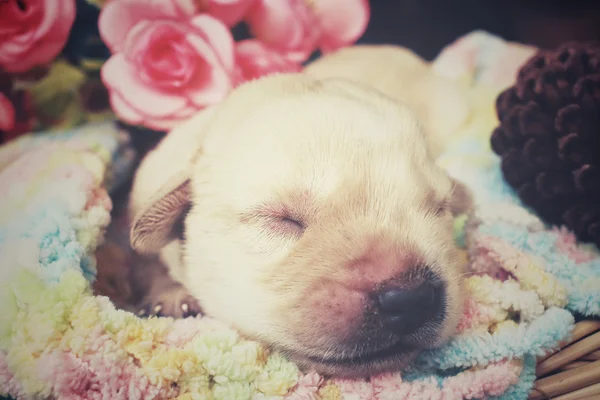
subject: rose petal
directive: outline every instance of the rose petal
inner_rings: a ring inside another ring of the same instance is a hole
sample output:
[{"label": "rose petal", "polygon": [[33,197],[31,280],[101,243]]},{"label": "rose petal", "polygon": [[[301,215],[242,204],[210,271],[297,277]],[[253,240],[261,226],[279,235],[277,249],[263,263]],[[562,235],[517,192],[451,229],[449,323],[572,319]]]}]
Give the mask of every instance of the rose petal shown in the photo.
[{"label": "rose petal", "polygon": [[114,53],[119,51],[129,31],[138,21],[134,14],[130,12],[128,8],[124,6],[122,2],[112,1],[104,5],[98,19],[98,26],[100,35],[103,41],[110,50]]},{"label": "rose petal", "polygon": [[187,108],[180,110],[176,113],[173,115],[173,119],[176,120],[182,119],[186,119],[190,117],[199,111],[201,111],[197,108],[192,106],[188,106]]},{"label": "rose petal", "polygon": [[[122,45],[122,51],[128,60],[136,60],[139,52],[148,46],[152,33],[153,26],[156,26],[156,22],[148,20],[142,20],[130,29]],[[159,24],[166,23],[161,21]]]},{"label": "rose petal", "polygon": [[195,81],[190,83],[186,90],[187,98],[198,107],[203,107],[214,104],[223,100],[232,88],[232,81],[230,75],[222,67],[212,49],[201,37],[190,33],[187,37],[188,42],[197,50],[198,54],[203,60],[205,64],[197,67],[209,69],[198,73]]},{"label": "rose petal", "polygon": [[101,70],[101,76],[104,83],[110,91],[119,93],[128,104],[138,112],[143,115],[152,118],[159,118],[168,116],[178,111],[186,106],[187,101],[184,97],[157,91],[139,81],[135,67],[126,61],[125,56],[121,53],[112,56],[106,61]]},{"label": "rose petal", "polygon": [[289,0],[260,0],[250,11],[247,17],[247,21],[250,27],[252,34],[269,45],[280,47],[289,44],[290,47],[296,45],[303,35],[301,31],[304,28],[298,22],[291,4]]},{"label": "rose petal", "polygon": [[159,131],[168,131],[172,129],[180,123],[188,119],[198,111],[195,107],[188,107],[179,111],[172,116],[162,119],[158,119],[146,118],[128,105],[122,97],[118,93],[113,93],[110,98],[111,106],[120,119],[125,122],[132,125],[141,125]]},{"label": "rose petal", "polygon": [[52,36],[56,36],[56,31],[50,32],[53,30],[69,31],[74,21],[76,12],[75,0],[65,0],[57,3],[53,0],[44,0],[43,2],[42,9],[44,13],[44,17],[41,23],[37,28],[35,34],[35,39],[38,40],[46,36],[50,33]]},{"label": "rose petal", "polygon": [[241,21],[256,0],[210,0],[208,8],[208,13],[222,22],[229,27],[234,25]]},{"label": "rose petal", "polygon": [[164,119],[150,119],[144,120],[143,125],[149,128],[159,131],[169,131],[173,129],[178,125],[188,119],[188,117],[180,117],[182,118],[175,117]]},{"label": "rose petal", "polygon": [[263,43],[255,39],[249,39],[238,42],[236,46],[236,63],[241,74],[244,80],[256,79],[262,76],[278,72],[299,72],[302,68],[300,64],[292,61],[264,45]]},{"label": "rose petal", "polygon": [[222,23],[218,20],[208,15],[202,14],[190,19],[189,24],[197,30],[196,34],[200,35],[212,49],[225,69],[231,73],[234,68],[235,59],[234,52],[234,40],[229,29]]},{"label": "rose petal", "polygon": [[287,55],[292,60],[302,62],[316,49],[320,33],[318,21],[304,0],[260,0],[250,10],[246,19],[252,34],[267,45]]},{"label": "rose petal", "polygon": [[114,53],[121,51],[128,33],[138,22],[145,20],[186,20],[194,15],[198,10],[198,2],[190,0],[115,0],[109,2],[103,7],[99,17],[98,24],[100,35],[102,39],[109,49]]},{"label": "rose petal", "polygon": [[197,90],[191,90],[187,91],[187,98],[195,105],[200,108],[216,104],[223,100],[228,94],[232,87],[232,82],[230,76],[221,69],[217,68],[213,68],[210,72],[210,76],[204,81],[202,86],[199,85]]},{"label": "rose petal", "polygon": [[6,71],[11,72],[26,72],[37,66],[40,66],[51,63],[59,54],[64,47],[67,35],[65,35],[64,40],[52,41],[45,41],[43,40],[30,47],[26,52],[16,55],[17,59],[4,66]]},{"label": "rose petal", "polygon": [[15,110],[13,105],[9,99],[2,93],[0,93],[0,130],[7,132],[13,129],[15,122]]},{"label": "rose petal", "polygon": [[116,92],[112,92],[110,95],[110,103],[111,107],[118,117],[125,122],[133,125],[137,125],[141,123],[143,119],[142,115],[140,114],[133,108],[122,98],[120,94]]},{"label": "rose petal", "polygon": [[314,12],[317,16],[322,31],[322,35],[318,45],[323,52],[329,52],[353,43],[360,38],[366,29],[370,16],[370,9],[368,0],[320,0],[313,3]]}]

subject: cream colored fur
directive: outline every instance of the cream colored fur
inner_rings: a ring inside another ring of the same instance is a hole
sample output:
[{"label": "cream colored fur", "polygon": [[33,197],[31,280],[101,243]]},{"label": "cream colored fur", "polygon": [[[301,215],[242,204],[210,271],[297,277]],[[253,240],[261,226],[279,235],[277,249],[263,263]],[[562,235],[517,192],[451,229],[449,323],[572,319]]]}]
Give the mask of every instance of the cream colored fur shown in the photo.
[{"label": "cream colored fur", "polygon": [[439,155],[458,129],[465,123],[470,113],[470,106],[460,87],[453,80],[435,74],[430,64],[408,49],[390,45],[358,45],[345,48],[316,60],[305,68],[304,72],[319,78],[346,78],[378,90],[412,108],[417,115],[427,133],[428,144],[434,156]]},{"label": "cream colored fur", "polygon": [[[287,74],[269,77],[242,85],[217,107],[203,111],[171,132],[142,162],[132,188],[130,214],[136,216],[132,233],[133,246],[144,253],[160,253],[173,278],[181,282],[207,313],[233,325],[244,334],[279,348],[304,367],[347,376],[382,371],[405,364],[414,355],[415,349],[434,346],[445,341],[454,331],[461,308],[461,270],[453,243],[452,213],[462,212],[470,204],[467,192],[436,165],[425,135],[413,113],[395,98],[414,104],[422,117],[436,115],[422,90],[434,81],[425,70],[429,67],[399,48],[361,49],[346,62],[342,53],[317,63],[304,74]],[[353,355],[362,345],[345,344],[361,327],[364,292],[397,275],[413,264],[427,264],[447,285],[446,315],[442,324],[434,325],[407,339],[414,348],[389,358],[351,367],[317,361],[338,354]],[[398,75],[393,73],[393,65],[384,73],[363,75],[360,58],[369,56],[381,61],[397,54]],[[180,242],[162,221],[174,221],[183,211],[174,199],[188,196],[191,209],[185,219],[185,243]],[[344,79],[323,78],[338,69],[344,77],[363,82],[363,86]],[[421,78],[429,83],[415,84]]]}]

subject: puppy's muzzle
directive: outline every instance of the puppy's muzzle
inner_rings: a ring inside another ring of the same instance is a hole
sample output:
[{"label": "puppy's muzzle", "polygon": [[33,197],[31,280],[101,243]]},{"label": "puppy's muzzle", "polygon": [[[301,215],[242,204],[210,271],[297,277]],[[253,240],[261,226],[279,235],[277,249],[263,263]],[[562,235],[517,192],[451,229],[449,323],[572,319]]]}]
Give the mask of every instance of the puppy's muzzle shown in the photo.
[{"label": "puppy's muzzle", "polygon": [[409,335],[428,322],[439,316],[443,310],[444,298],[445,292],[443,286],[438,283],[429,282],[425,282],[414,288],[405,288],[393,283],[384,285],[384,286],[372,294],[373,299],[384,329],[385,329],[396,335],[401,336]]},{"label": "puppy's muzzle", "polygon": [[447,283],[426,266],[417,266],[403,267],[405,271],[381,282],[368,290],[350,290],[333,297],[332,301],[344,305],[332,311],[325,307],[318,311],[314,309],[309,310],[313,325],[309,327],[310,331],[319,330],[322,334],[295,351],[288,352],[294,360],[309,369],[315,369],[326,374],[333,374],[351,377],[388,371],[404,366],[422,349],[429,348],[438,341],[442,325],[447,317]]}]

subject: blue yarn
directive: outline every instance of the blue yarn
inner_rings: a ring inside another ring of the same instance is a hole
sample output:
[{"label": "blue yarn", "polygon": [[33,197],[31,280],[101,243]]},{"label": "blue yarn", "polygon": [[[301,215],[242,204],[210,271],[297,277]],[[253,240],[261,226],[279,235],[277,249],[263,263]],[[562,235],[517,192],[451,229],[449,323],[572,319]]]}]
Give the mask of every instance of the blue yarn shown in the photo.
[{"label": "blue yarn", "polygon": [[568,311],[558,308],[550,308],[540,317],[529,324],[521,324],[514,330],[508,329],[494,335],[489,334],[476,337],[460,337],[456,338],[442,348],[428,351],[421,354],[411,369],[403,372],[402,376],[404,381],[411,382],[435,382],[439,388],[443,387],[445,379],[458,374],[470,367],[477,365],[485,366],[492,362],[522,358],[524,362],[523,369],[518,382],[501,395],[493,398],[499,400],[519,400],[526,399],[536,379],[535,375],[536,357],[545,353],[546,349],[555,348],[559,342],[568,338],[574,325],[574,318]]},{"label": "blue yarn", "polygon": [[416,362],[417,370],[429,371],[436,369],[443,370],[458,367],[466,368],[476,365],[486,365],[492,362],[497,362],[507,358],[521,358],[528,354],[537,355],[543,354],[544,350],[556,346],[558,342],[568,337],[574,324],[574,319],[571,313],[561,308],[550,308],[541,316],[528,324],[522,323],[514,330],[510,329],[502,330],[494,335],[486,333],[475,337],[461,336],[454,338],[446,345],[438,349],[429,350],[421,353]]},{"label": "blue yarn", "polygon": [[[30,239],[39,244],[39,262],[36,272],[47,284],[57,284],[64,271],[73,270],[80,271],[88,281],[93,282],[96,275],[96,266],[93,254],[85,254],[85,250],[81,244],[77,242],[75,227],[71,223],[68,198],[69,193],[60,192],[51,197],[45,197],[42,202],[36,201],[27,209],[8,217],[0,225],[0,252],[21,239]],[[110,154],[112,161],[108,167],[107,175],[113,175],[113,182],[122,182],[131,172],[130,168],[133,162],[132,152],[126,153],[126,149],[120,141],[116,128],[111,121],[94,124],[88,124],[85,128],[86,141],[93,148],[99,147]],[[47,132],[25,136],[19,139],[25,141],[29,149],[39,148],[49,144],[64,143],[70,140],[78,141],[77,135],[81,135],[81,128]],[[12,268],[8,265],[1,265],[5,268]]]},{"label": "blue yarn", "polygon": [[495,157],[490,161],[494,164],[490,167],[485,169],[481,169],[480,190],[486,192],[488,201],[495,202],[509,202],[509,203],[522,205],[513,189],[508,185],[506,183],[500,168],[500,162],[499,158]]},{"label": "blue yarn", "polygon": [[58,283],[61,275],[68,270],[74,270],[82,272],[81,263],[85,250],[77,240],[75,231],[69,222],[70,219],[65,204],[60,204],[54,203],[43,207],[35,214],[31,216],[28,225],[32,227],[21,234],[20,237],[27,237],[36,239],[40,244],[40,254],[39,259],[40,275],[46,282],[54,284]]},{"label": "blue yarn", "polygon": [[83,275],[85,279],[89,281],[90,283],[94,283],[96,279],[97,271],[96,265],[96,261],[94,257],[90,255],[86,255],[81,259],[80,266]]}]

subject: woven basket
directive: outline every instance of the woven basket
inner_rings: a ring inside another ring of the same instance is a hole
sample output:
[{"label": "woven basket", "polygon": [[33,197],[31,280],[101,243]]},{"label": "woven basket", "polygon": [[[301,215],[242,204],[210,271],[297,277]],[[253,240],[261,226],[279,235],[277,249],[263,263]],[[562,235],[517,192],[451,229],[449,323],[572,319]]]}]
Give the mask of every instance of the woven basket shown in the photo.
[{"label": "woven basket", "polygon": [[561,344],[559,350],[544,357],[539,358],[536,373],[537,378],[532,392],[529,397],[530,400],[540,400],[551,399],[555,400],[600,399],[600,321],[594,320],[584,320],[576,324],[571,341]]}]

